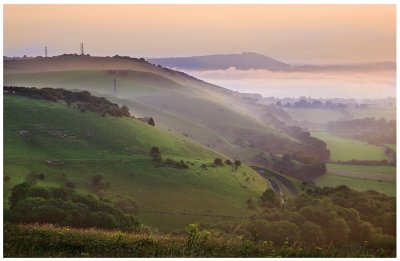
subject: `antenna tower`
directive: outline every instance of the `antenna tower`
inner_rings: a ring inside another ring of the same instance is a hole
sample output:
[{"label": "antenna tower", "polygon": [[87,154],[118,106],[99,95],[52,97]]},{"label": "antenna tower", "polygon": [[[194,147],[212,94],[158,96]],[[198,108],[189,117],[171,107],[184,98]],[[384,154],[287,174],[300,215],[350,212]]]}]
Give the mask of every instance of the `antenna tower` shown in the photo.
[{"label": "antenna tower", "polygon": [[80,45],[80,54],[83,55],[84,55],[84,45],[82,42]]}]

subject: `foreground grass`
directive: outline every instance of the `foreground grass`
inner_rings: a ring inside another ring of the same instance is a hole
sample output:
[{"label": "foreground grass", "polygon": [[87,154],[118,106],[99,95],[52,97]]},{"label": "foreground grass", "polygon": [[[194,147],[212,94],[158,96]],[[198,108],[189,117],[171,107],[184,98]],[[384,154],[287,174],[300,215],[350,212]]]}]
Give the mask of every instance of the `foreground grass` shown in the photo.
[{"label": "foreground grass", "polygon": [[336,246],[330,245],[326,246],[306,245],[299,243],[291,245],[276,246],[269,242],[253,242],[240,237],[215,235],[207,231],[203,231],[181,235],[167,235],[143,233],[129,234],[116,231],[106,231],[91,229],[78,229],[62,228],[49,225],[22,225],[4,224],[4,257],[11,257],[394,257],[396,252],[379,249],[370,250],[364,247],[346,246]]}]

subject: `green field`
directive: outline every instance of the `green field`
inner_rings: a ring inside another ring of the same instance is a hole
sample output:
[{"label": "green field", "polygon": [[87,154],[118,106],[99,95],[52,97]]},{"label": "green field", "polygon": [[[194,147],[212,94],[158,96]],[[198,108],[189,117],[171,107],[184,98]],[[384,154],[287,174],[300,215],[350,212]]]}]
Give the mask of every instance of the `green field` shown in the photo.
[{"label": "green field", "polygon": [[320,123],[326,123],[330,121],[336,121],[340,120],[343,116],[341,112],[336,110],[320,109],[297,108],[296,108],[284,108],[284,109],[294,120],[301,121],[306,121]]},{"label": "green field", "polygon": [[335,175],[354,178],[383,181],[394,182],[396,181],[396,166],[368,166],[336,164],[334,163],[328,163],[327,166],[328,172]]},{"label": "green field", "polygon": [[358,141],[350,139],[343,138],[332,135],[325,132],[311,132],[312,136],[320,139],[327,143],[328,148],[331,153],[331,161],[346,161],[354,159],[355,160],[382,160],[387,158],[382,147],[371,145],[365,142]]},{"label": "green field", "polygon": [[388,147],[396,152],[396,144],[383,144]]},{"label": "green field", "polygon": [[[79,192],[86,193],[94,193],[87,185],[92,175],[101,174],[111,185],[104,196],[113,200],[120,198],[130,198],[139,204],[139,218],[146,224],[154,226],[165,231],[181,228],[189,223],[216,222],[225,218],[221,216],[246,217],[254,212],[248,209],[244,201],[253,196],[259,197],[267,186],[265,180],[247,166],[240,167],[237,171],[228,166],[204,169],[199,165],[212,163],[215,157],[224,157],[183,137],[146,124],[137,119],[127,118],[102,117],[97,114],[89,112],[83,113],[64,104],[7,95],[4,98],[4,175],[10,177],[10,181],[4,183],[4,199],[6,206],[11,187],[23,181],[31,171],[45,173],[45,179],[38,184],[45,185],[63,186],[66,180],[75,183]],[[183,170],[165,166],[157,166],[148,154],[152,146],[159,146],[163,159],[183,160],[189,164],[189,169]],[[20,135],[21,130],[29,130],[29,135]]]},{"label": "green field", "polygon": [[330,187],[335,187],[341,185],[345,185],[352,189],[360,191],[370,190],[374,190],[392,196],[396,196],[396,182],[389,182],[373,180],[362,179],[358,178],[346,177],[328,173],[315,180],[315,185],[323,187],[325,186]]}]

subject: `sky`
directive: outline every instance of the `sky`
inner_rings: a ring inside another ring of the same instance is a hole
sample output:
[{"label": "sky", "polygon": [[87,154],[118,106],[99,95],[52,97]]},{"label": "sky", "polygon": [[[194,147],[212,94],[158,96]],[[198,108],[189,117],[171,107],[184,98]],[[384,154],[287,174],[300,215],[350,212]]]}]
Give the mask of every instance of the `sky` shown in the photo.
[{"label": "sky", "polygon": [[44,55],[44,47],[47,46],[49,56],[67,53],[79,53],[80,42],[84,42],[86,52],[96,56],[102,56],[119,54],[135,57],[161,57],[237,53],[248,51],[260,53],[288,63],[311,63],[318,64],[387,61],[395,61],[396,39],[396,5],[4,5],[4,56],[31,56]]}]

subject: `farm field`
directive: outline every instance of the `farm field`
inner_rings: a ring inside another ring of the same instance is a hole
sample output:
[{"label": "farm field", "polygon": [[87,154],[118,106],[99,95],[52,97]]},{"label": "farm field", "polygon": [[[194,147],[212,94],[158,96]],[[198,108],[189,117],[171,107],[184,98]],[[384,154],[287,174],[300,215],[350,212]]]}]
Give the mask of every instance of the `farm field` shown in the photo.
[{"label": "farm field", "polygon": [[388,147],[396,152],[396,144],[383,144]]},{"label": "farm field", "polygon": [[322,140],[327,143],[327,146],[331,153],[331,161],[346,161],[354,159],[355,160],[382,160],[387,158],[382,147],[371,145],[365,142],[358,141],[339,137],[329,134],[326,132],[311,132],[311,135]]},{"label": "farm field", "polygon": [[[100,174],[111,184],[102,196],[114,201],[128,197],[139,205],[138,216],[142,222],[164,231],[169,231],[184,227],[189,223],[216,222],[227,219],[243,218],[252,214],[253,210],[248,209],[245,202],[250,197],[259,197],[267,186],[265,180],[250,168],[244,165],[235,171],[233,167],[228,166],[201,168],[202,164],[210,165],[216,157],[225,157],[190,141],[186,138],[144,123],[138,119],[128,118],[103,117],[98,114],[90,112],[83,113],[64,104],[6,95],[4,101],[5,128],[4,133],[4,175],[9,177],[9,181],[4,183],[4,202],[6,207],[11,187],[24,181],[25,177],[32,172],[44,174],[44,179],[39,181],[39,185],[64,186],[67,181],[76,184],[76,191],[83,193],[95,193],[87,184],[93,175]],[[188,165],[189,169],[178,169],[168,166],[156,164],[149,155],[150,147],[158,146],[164,159],[169,158],[177,161],[184,160]],[[20,130],[27,130],[30,134],[25,137],[20,134]]]},{"label": "farm field", "polygon": [[356,178],[363,179],[394,182],[396,181],[396,166],[367,166],[338,164],[332,163],[327,163],[327,169],[329,173],[340,176]]},{"label": "farm field", "polygon": [[345,185],[352,189],[360,191],[373,190],[386,194],[390,196],[396,196],[396,183],[392,182],[372,180],[363,179],[359,178],[347,177],[333,174],[328,172],[328,173],[322,176],[314,181],[317,186],[324,187],[324,186],[329,187],[334,187],[342,185]]}]

